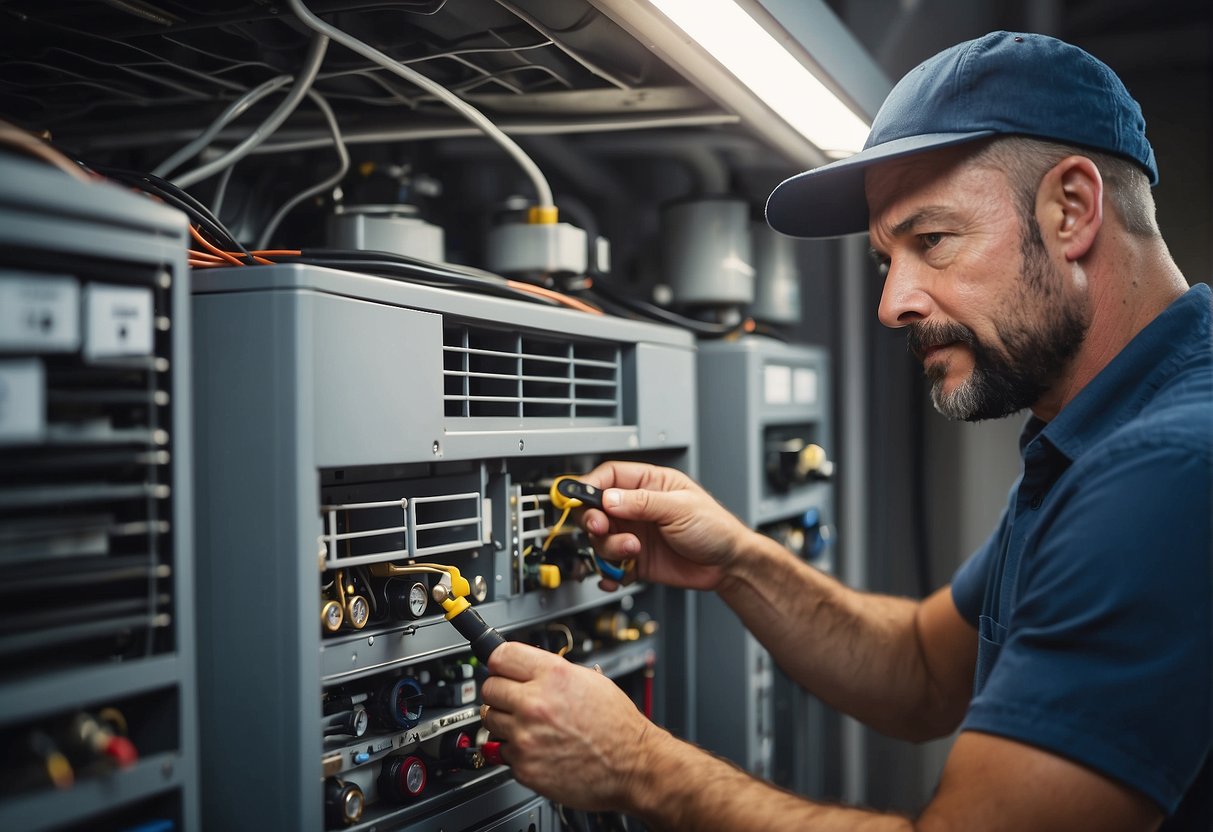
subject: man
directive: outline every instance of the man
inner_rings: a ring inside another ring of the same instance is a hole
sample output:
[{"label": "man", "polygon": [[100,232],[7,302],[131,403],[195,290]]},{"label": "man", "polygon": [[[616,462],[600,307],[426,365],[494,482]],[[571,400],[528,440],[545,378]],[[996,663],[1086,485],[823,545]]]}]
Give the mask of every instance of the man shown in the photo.
[{"label": "man", "polygon": [[921,602],[851,592],[748,529],[679,472],[628,463],[605,463],[585,478],[605,490],[606,512],[587,510],[581,520],[605,558],[635,560],[640,579],[719,593],[790,675],[824,701],[891,735],[917,740],[959,732],[933,799],[917,820],[809,802],[758,781],[648,723],[609,681],[528,646],[507,643],[493,655],[483,691],[488,729],[507,741],[505,756],[520,781],[572,807],[624,810],[661,829],[1114,830],[1209,829],[1211,482],[1213,478],[1213,354],[1209,287],[1188,288],[1156,230],[1149,187],[1158,177],[1139,108],[1110,69],[1079,49],[1042,36],[1000,32],[948,49],[909,73],[890,93],[862,153],[784,181],[768,202],[768,221],[783,233],[822,237],[866,230],[887,274],[878,317],[889,327],[903,327],[930,380],[935,407],[950,418],[976,420],[1032,410],[1020,441],[1024,468],[998,529],[946,587]]}]

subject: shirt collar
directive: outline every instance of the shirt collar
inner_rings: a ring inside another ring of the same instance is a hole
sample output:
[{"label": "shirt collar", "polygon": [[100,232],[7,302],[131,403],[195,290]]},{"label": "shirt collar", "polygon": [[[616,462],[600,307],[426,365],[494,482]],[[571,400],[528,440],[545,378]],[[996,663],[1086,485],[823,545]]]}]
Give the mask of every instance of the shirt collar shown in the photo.
[{"label": "shirt collar", "polygon": [[[1175,301],[1131,340],[1128,345],[1047,424],[1034,416],[1027,421],[1020,438],[1021,453],[1038,435],[1046,440],[1072,462],[1089,446],[1137,414],[1156,390],[1166,382],[1197,348],[1210,341],[1213,296],[1208,285],[1197,284]],[[1204,332],[1203,339],[1190,337],[1195,332]]]}]

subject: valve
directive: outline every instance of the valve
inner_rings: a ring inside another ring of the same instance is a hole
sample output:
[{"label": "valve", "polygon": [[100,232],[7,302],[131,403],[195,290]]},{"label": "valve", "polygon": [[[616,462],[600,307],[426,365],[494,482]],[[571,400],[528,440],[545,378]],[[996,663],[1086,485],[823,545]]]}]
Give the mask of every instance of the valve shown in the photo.
[{"label": "valve", "polygon": [[766,466],[768,477],[774,486],[781,490],[785,490],[793,485],[801,485],[814,480],[825,480],[832,477],[834,465],[820,445],[808,442],[800,437],[768,443]]},{"label": "valve", "polygon": [[73,717],[65,743],[68,756],[83,762],[92,759],[104,759],[119,768],[131,768],[138,760],[138,753],[134,745],[127,737],[115,732],[112,727],[104,725],[93,715],[82,712]]},{"label": "valve", "polygon": [[364,794],[358,785],[334,778],[328,778],[325,782],[324,789],[326,824],[330,826],[350,826],[361,819],[365,806]]}]

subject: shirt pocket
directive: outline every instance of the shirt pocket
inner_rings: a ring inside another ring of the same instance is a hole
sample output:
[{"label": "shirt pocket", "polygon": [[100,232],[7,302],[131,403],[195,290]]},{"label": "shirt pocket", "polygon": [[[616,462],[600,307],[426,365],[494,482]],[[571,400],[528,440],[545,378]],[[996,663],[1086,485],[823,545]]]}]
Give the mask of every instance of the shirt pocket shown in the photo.
[{"label": "shirt pocket", "polygon": [[973,694],[978,695],[983,689],[997,659],[1007,635],[1007,628],[997,622],[989,616],[981,615],[979,619],[979,639],[977,664],[975,672]]}]

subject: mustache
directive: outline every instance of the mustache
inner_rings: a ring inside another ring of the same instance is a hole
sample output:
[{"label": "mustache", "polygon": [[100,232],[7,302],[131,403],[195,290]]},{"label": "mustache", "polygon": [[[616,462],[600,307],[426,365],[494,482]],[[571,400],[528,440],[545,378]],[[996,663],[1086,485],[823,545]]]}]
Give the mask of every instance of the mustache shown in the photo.
[{"label": "mustache", "polygon": [[907,343],[909,350],[920,362],[924,359],[927,351],[933,348],[959,342],[975,348],[980,345],[972,330],[958,323],[952,322],[945,323],[922,321],[910,324],[907,328]]}]

